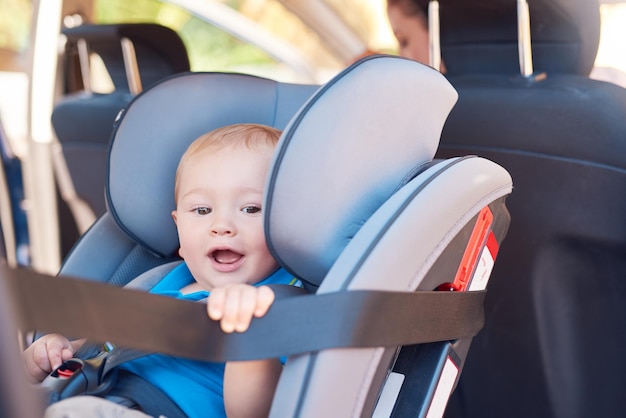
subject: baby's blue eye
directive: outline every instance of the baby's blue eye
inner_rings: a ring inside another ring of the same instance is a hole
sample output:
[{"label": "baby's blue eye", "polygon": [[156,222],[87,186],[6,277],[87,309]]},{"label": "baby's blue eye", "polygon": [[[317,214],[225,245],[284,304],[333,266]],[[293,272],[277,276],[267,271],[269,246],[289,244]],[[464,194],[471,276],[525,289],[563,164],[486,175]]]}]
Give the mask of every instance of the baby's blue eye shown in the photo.
[{"label": "baby's blue eye", "polygon": [[211,213],[212,211],[212,209],[207,207],[200,207],[193,210],[199,215],[206,215]]},{"label": "baby's blue eye", "polygon": [[247,206],[241,209],[245,213],[252,214],[257,213],[261,211],[261,208],[257,206]]}]

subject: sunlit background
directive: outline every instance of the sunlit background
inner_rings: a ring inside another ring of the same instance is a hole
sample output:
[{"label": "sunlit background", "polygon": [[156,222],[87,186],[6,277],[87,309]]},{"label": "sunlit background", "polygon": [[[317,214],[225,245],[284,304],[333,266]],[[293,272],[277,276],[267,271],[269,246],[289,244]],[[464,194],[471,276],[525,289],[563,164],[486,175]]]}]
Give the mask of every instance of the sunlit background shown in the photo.
[{"label": "sunlit background", "polygon": [[[130,2],[123,0],[93,0],[93,6],[83,1],[69,1],[64,12],[83,16],[85,20],[99,23],[124,22],[155,22],[169,27],[180,33],[188,47],[193,71],[223,69],[239,64],[260,63],[270,60],[262,51],[256,50],[251,45],[239,42],[217,28],[208,26],[176,6],[162,3],[157,0],[137,0]],[[297,46],[314,62],[331,68],[346,64],[338,62],[311,30],[282,4],[276,0],[223,0],[219,2],[231,7],[280,37]],[[31,0],[0,0],[0,70],[18,70],[25,65],[24,56],[29,40],[31,9]],[[329,4],[339,11],[344,11],[342,16],[371,48],[391,52],[395,49],[395,41],[389,29],[384,10],[386,0],[329,0]]]},{"label": "sunlit background", "polygon": [[[63,177],[63,167],[52,166],[51,152],[59,148],[50,122],[53,106],[67,96],[110,92],[115,88],[101,58],[93,51],[78,65],[75,52],[65,55],[67,43],[64,36],[58,36],[59,24],[67,28],[86,23],[97,24],[147,22],[167,26],[179,34],[184,44],[193,71],[244,72],[285,82],[322,84],[366,52],[373,51],[395,54],[398,49],[386,16],[386,0],[168,0],[164,2],[152,0],[0,0],[0,122],[3,160],[21,163],[26,198],[14,200],[22,206],[18,212],[28,215],[29,240],[25,247],[30,252],[21,258],[31,257],[35,268],[52,273],[58,271],[62,249],[57,228],[55,178]],[[601,0],[602,33],[595,67],[591,76],[626,86],[626,0]],[[39,6],[38,31],[33,30],[34,4]],[[51,16],[64,16],[61,23]],[[82,223],[88,226],[94,217]],[[5,203],[10,199],[2,198],[0,204]]]},{"label": "sunlit background", "polygon": [[[251,73],[283,81],[308,82],[312,80],[299,80],[294,72],[261,49],[197,18],[181,8],[155,0],[95,0],[91,1],[71,0],[65,2],[64,13],[74,17],[65,21],[65,26],[86,22],[104,23],[121,22],[154,22],[170,27],[180,34],[187,48],[192,71],[235,71]],[[23,138],[27,87],[28,49],[31,31],[32,0],[0,0],[0,104],[0,117],[9,138]],[[222,4],[230,7],[292,46],[315,68],[314,81],[321,82],[331,77],[347,65],[350,61],[340,57],[303,22],[278,0],[218,0]],[[335,9],[370,50],[392,53],[397,52],[397,45],[389,26],[385,11],[386,0],[328,0],[329,5]],[[626,69],[626,3],[613,2],[601,5],[602,27],[601,42],[593,75],[622,84],[621,72]],[[111,88],[105,77],[95,78],[94,90],[104,92]],[[13,146],[16,153],[20,153],[19,139]],[[98,63],[94,62],[94,68],[98,69]]]}]

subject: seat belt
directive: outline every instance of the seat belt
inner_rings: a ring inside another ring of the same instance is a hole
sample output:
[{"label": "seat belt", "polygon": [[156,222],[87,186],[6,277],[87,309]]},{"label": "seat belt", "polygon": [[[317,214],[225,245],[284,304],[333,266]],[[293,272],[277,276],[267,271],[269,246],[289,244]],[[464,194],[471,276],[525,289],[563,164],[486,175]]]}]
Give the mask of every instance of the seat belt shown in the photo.
[{"label": "seat belt", "polygon": [[272,358],[341,347],[391,347],[474,337],[484,325],[484,292],[441,292],[433,291],[399,292],[360,290],[277,299],[265,316],[254,320],[250,328],[244,333],[224,334],[219,327],[219,323],[208,318],[205,305],[130,289],[121,288],[82,279],[44,275],[28,269],[0,266],[0,277],[8,283],[17,313],[18,327],[23,330],[37,330],[79,336],[98,342],[111,341],[120,346],[145,352],[156,352],[193,359],[216,362]]},{"label": "seat belt", "polygon": [[[79,358],[79,351],[74,358],[65,361],[42,381],[40,387],[47,393],[47,405],[75,396],[83,395],[98,396],[131,407],[137,406],[144,412],[153,416],[166,416],[170,418],[186,418],[185,414],[171,398],[152,383],[129,371],[117,368],[119,364],[150,354],[116,347],[109,351],[101,351],[95,356],[85,359]],[[95,347],[86,342],[90,347],[82,353],[90,357]]]},{"label": "seat belt", "polygon": [[116,397],[130,400],[140,407],[141,411],[153,417],[182,418],[188,417],[165,393],[151,383],[137,375],[125,370],[118,370],[116,382],[106,398],[115,402]]}]

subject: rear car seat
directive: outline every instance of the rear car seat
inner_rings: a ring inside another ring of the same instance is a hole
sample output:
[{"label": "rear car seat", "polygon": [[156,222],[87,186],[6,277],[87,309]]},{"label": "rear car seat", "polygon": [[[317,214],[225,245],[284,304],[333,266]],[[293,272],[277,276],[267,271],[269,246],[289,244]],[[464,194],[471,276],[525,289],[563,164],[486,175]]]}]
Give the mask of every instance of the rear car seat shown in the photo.
[{"label": "rear car seat", "polygon": [[[52,116],[52,122],[58,143],[54,153],[54,168],[60,195],[69,209],[71,217],[62,218],[61,232],[64,256],[78,238],[105,210],[104,188],[108,145],[116,116],[142,88],[148,88],[167,76],[189,71],[190,66],[185,46],[176,32],[161,25],[144,23],[99,25],[87,24],[62,30],[67,40],[63,59],[64,77],[66,93],[55,105]],[[96,54],[101,60],[113,85],[113,91],[105,93],[94,92],[91,88],[90,58]]]},{"label": "rear car seat", "polygon": [[474,2],[452,0],[441,3],[441,46],[449,80],[459,93],[459,100],[444,127],[438,157],[473,154],[482,156],[503,165],[515,179],[515,191],[507,202],[512,218],[510,231],[494,272],[486,303],[486,327],[473,343],[464,372],[447,412],[450,417],[500,416],[515,417],[541,416],[564,417],[613,416],[622,409],[622,381],[626,371],[620,348],[625,345],[626,285],[623,279],[626,242],[626,200],[622,197],[626,186],[626,141],[626,91],[620,86],[588,78],[597,52],[600,25],[599,6],[595,0],[529,0],[534,73],[527,77],[520,76],[515,3],[497,0]]}]

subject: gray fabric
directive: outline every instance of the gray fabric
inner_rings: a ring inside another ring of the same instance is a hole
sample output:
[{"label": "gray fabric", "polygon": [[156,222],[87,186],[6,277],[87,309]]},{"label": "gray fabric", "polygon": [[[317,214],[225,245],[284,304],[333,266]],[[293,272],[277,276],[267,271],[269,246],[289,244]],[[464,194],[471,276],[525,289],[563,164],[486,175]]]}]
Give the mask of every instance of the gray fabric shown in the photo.
[{"label": "gray fabric", "polygon": [[[447,161],[427,170],[393,196],[367,221],[335,262],[319,289],[319,294],[344,289],[379,289],[404,291],[431,290],[441,283],[442,277],[436,277],[436,281],[424,281],[426,274],[453,238],[482,207],[512,191],[511,177],[501,166],[484,159],[475,157]],[[368,414],[367,408],[375,398],[395,353],[394,349],[375,348],[371,349],[335,349],[290,358],[282,374],[271,416],[317,417],[322,416],[359,416]],[[342,390],[327,390],[331,385]]]},{"label": "gray fabric", "polygon": [[137,242],[157,254],[168,256],[174,253],[178,246],[178,237],[169,213],[174,209],[173,188],[176,167],[180,157],[189,144],[200,135],[220,126],[236,123],[261,123],[282,129],[301,104],[303,104],[319,86],[286,84],[246,75],[207,73],[194,73],[172,78],[139,95],[131,104],[115,130],[108,161],[107,202],[110,211],[123,230]]},{"label": "gray fabric", "polygon": [[457,98],[456,92],[440,73],[414,61],[393,57],[371,57],[346,70],[317,92],[284,132],[271,170],[265,204],[266,232],[273,255],[297,276],[314,285],[319,285],[338,255],[368,218],[392,193],[414,167],[431,160],[435,154],[444,122]]},{"label": "gray fabric", "polygon": [[[95,255],[104,248],[116,255],[107,262],[124,260],[120,256],[138,244],[155,253],[155,259],[174,254],[179,242],[169,214],[174,207],[173,192],[174,173],[180,156],[193,139],[212,128],[232,123],[255,122],[285,128],[269,177],[265,211],[268,242],[275,256],[289,269],[317,286],[324,280],[319,292],[331,292],[339,288],[358,289],[411,290],[432,287],[432,283],[422,283],[425,273],[455,234],[485,205],[511,191],[511,178],[499,166],[479,158],[452,160],[430,168],[394,194],[407,175],[434,157],[444,122],[458,95],[442,75],[426,66],[397,57],[369,57],[344,71],[310,99],[319,87],[282,84],[249,76],[229,74],[190,74],[165,81],[136,98],[118,124],[109,154],[107,199],[110,212],[97,226],[88,242],[81,242],[73,256]],[[291,358],[286,366],[275,401],[274,414],[291,417],[294,406],[305,416],[350,416],[371,407],[396,350],[372,349],[332,350]],[[68,263],[67,271],[85,270],[85,261]],[[117,238],[124,248],[114,247]],[[293,120],[291,116],[301,106],[301,110]],[[103,237],[105,243],[93,243]]]},{"label": "gray fabric", "polygon": [[136,245],[120,229],[109,214],[105,213],[102,217],[98,219],[81,239],[77,242],[68,256],[63,263],[60,274],[79,277],[102,282],[109,282],[120,266]]},{"label": "gray fabric", "polygon": [[140,275],[127,284],[126,287],[130,289],[136,289],[148,291],[153,288],[156,284],[172,270],[182,262],[180,261],[172,261],[172,262],[161,265],[151,269]]},{"label": "gray fabric", "polygon": [[64,262],[59,274],[87,279],[106,283],[117,286],[124,286],[141,274],[154,267],[178,258],[176,257],[168,258],[160,257],[133,242],[121,231],[108,212],[95,222],[88,232],[80,239]]}]

